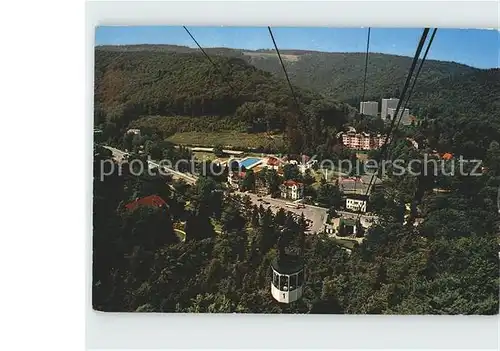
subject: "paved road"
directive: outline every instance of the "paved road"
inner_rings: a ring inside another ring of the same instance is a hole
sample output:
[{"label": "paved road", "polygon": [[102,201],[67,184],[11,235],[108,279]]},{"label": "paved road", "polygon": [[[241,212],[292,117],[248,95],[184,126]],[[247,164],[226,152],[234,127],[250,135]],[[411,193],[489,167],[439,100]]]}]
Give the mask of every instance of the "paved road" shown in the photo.
[{"label": "paved road", "polygon": [[[308,231],[312,233],[318,232],[322,232],[327,218],[327,209],[325,208],[309,205],[305,205],[305,208],[298,209],[285,206],[291,202],[281,199],[272,198],[268,195],[261,198],[265,201],[259,201],[259,197],[255,194],[249,193],[235,192],[235,194],[249,196],[253,203],[257,205],[261,205],[265,208],[270,208],[275,214],[280,208],[293,213],[298,216],[304,215],[306,219],[310,221],[310,226]],[[170,168],[164,167],[165,169],[175,177],[185,180],[189,184],[194,184],[198,177],[194,175],[185,173],[179,172]],[[123,161],[123,157],[126,152],[109,146],[103,146],[111,151],[112,151],[114,158],[119,162]],[[375,217],[367,215],[361,215],[361,221],[364,226],[368,226]],[[339,211],[337,212],[347,217],[353,217],[357,215],[349,212]],[[159,164],[154,161],[148,161],[148,164],[155,167],[160,167]]]},{"label": "paved road", "polygon": [[[197,176],[190,174],[180,172],[168,167],[163,166],[163,168],[166,172],[171,174],[175,177],[185,180],[187,184],[193,184],[197,181]],[[108,149],[112,152],[112,153],[117,162],[119,162],[123,161],[123,157],[126,153],[127,152],[111,147],[107,146],[103,146]],[[156,162],[153,160],[151,160],[147,163],[152,167],[156,167],[160,168],[160,165]]]},{"label": "paved road", "polygon": [[270,208],[275,214],[281,207],[285,210],[293,213],[298,216],[304,214],[305,218],[310,221],[310,226],[308,232],[314,233],[315,232],[323,232],[325,222],[327,218],[327,209],[318,207],[305,205],[305,208],[298,209],[292,208],[287,207],[286,205],[291,203],[282,199],[275,199],[268,196],[270,195],[262,197],[262,201],[259,201],[259,197],[255,194],[249,193],[235,192],[235,194],[245,196],[245,195],[249,196],[252,202],[257,205],[262,205],[265,209]]}]

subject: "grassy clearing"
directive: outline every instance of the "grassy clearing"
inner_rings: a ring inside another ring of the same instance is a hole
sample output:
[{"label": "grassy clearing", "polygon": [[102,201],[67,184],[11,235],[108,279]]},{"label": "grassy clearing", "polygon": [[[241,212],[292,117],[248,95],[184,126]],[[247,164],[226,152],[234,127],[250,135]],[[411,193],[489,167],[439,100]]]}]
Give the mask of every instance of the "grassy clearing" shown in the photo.
[{"label": "grassy clearing", "polygon": [[[243,52],[244,55],[254,57],[263,58],[267,58],[276,59],[276,55],[273,51],[273,53],[263,52]],[[285,61],[296,62],[300,59],[299,55],[287,54],[281,54],[282,59]]]},{"label": "grassy clearing", "polygon": [[252,148],[269,147],[276,148],[276,146],[281,147],[283,144],[283,139],[282,135],[275,135],[271,137],[265,133],[256,133],[252,134],[235,131],[203,132],[191,131],[193,132],[178,132],[168,138],[167,140],[180,145],[198,146],[213,147],[217,145],[221,145],[226,148],[230,149],[247,148]]}]

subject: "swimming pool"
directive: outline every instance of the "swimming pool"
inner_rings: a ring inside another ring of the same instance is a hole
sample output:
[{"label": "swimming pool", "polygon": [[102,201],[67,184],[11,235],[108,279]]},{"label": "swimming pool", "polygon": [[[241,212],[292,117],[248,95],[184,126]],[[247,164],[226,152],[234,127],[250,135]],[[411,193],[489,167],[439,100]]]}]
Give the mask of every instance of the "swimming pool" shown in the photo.
[{"label": "swimming pool", "polygon": [[248,169],[256,165],[261,162],[262,162],[262,160],[261,158],[249,157],[239,161],[240,165],[241,165]]}]

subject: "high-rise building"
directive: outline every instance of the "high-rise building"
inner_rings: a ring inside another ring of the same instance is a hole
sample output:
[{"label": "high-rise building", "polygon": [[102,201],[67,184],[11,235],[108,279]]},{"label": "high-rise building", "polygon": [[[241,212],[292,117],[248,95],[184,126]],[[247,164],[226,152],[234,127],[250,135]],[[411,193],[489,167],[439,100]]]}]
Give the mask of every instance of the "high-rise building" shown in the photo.
[{"label": "high-rise building", "polygon": [[388,114],[389,114],[388,109],[391,108],[397,108],[398,102],[399,104],[399,99],[397,98],[391,98],[387,99],[382,99],[381,108],[381,118],[385,120]]},{"label": "high-rise building", "polygon": [[372,101],[365,101],[360,103],[360,113],[366,115],[373,116],[377,116],[378,112],[378,102]]},{"label": "high-rise building", "polygon": [[[411,123],[410,114],[409,109],[405,109],[404,111],[400,111],[399,114],[398,119],[400,119],[400,123],[403,125],[410,125]],[[390,116],[391,120],[393,119],[396,113],[396,108],[389,108],[388,111],[388,115]]]}]

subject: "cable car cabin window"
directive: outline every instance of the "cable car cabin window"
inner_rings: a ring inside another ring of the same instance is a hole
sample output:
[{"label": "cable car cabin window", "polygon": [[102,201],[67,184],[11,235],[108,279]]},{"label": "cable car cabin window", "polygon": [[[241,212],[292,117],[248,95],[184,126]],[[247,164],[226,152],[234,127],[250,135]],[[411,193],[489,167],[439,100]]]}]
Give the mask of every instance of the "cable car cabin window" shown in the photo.
[{"label": "cable car cabin window", "polygon": [[294,274],[290,276],[289,281],[290,285],[289,290],[291,291],[296,289],[297,287],[298,274]]},{"label": "cable car cabin window", "polygon": [[280,275],[280,283],[279,290],[286,291],[288,291],[289,284],[288,281],[288,276],[286,275]]},{"label": "cable car cabin window", "polygon": [[304,272],[302,271],[301,270],[298,274],[298,283],[297,281],[298,286],[302,286],[304,281]]},{"label": "cable car cabin window", "polygon": [[277,273],[273,271],[273,279],[272,284],[276,287],[278,287],[278,275]]}]

